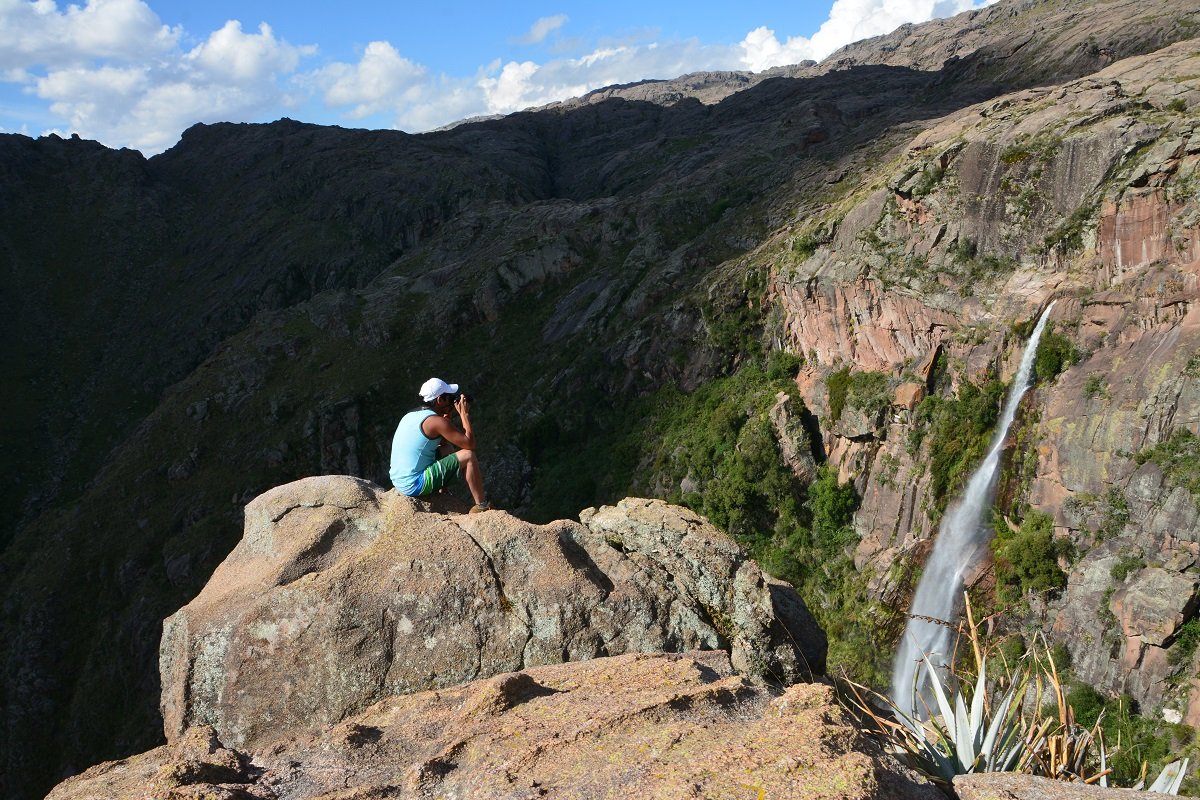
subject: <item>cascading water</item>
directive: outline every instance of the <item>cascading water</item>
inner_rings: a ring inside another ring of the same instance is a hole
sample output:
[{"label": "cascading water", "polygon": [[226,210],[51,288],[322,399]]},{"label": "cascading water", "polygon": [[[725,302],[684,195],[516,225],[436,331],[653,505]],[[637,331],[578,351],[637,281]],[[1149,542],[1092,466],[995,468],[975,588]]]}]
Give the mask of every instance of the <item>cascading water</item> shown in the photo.
[{"label": "cascading water", "polygon": [[972,475],[961,498],[949,508],[944,516],[910,609],[910,618],[900,642],[893,668],[892,696],[899,709],[910,715],[914,715],[914,692],[921,656],[928,654],[933,664],[944,664],[951,654],[951,630],[947,625],[930,622],[923,617],[953,623],[959,614],[965,575],[976,563],[993,532],[984,519],[992,503],[1001,451],[1018,406],[1028,386],[1035,354],[1054,302],[1051,302],[1040,316],[1024,352],[1010,390],[992,443],[985,459]]}]

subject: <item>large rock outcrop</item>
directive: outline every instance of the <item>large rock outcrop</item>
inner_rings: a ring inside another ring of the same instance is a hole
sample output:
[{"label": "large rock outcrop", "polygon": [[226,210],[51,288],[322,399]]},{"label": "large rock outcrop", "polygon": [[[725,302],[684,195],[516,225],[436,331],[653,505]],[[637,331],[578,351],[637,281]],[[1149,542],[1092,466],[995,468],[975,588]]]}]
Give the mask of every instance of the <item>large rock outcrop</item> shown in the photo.
[{"label": "large rock outcrop", "polygon": [[348,476],[308,478],[270,491],[247,505],[244,537],[198,597],[165,622],[161,647],[162,709],[167,737],[173,740],[194,724],[208,724],[231,746],[256,746],[286,733],[335,723],[387,696],[445,687],[540,665],[636,652],[728,649],[739,672],[785,686],[824,670],[825,639],[794,590],[764,574],[734,543],[696,514],[658,501],[625,499],[618,507],[583,512],[584,525],[566,520],[537,527],[500,511],[476,515],[436,513],[409,498]]},{"label": "large rock outcrop", "polygon": [[226,748],[209,727],[195,727],[172,743],[130,759],[99,765],[57,787],[47,800],[178,798],[373,800],[385,798],[612,798],[761,797],[814,800],[942,800],[942,792],[905,769],[861,734],[824,684],[797,684],[779,694],[734,672],[725,652],[681,654],[635,654],[537,668],[494,676],[460,687],[389,697],[337,724],[306,735],[284,735],[269,748],[250,751]]}]

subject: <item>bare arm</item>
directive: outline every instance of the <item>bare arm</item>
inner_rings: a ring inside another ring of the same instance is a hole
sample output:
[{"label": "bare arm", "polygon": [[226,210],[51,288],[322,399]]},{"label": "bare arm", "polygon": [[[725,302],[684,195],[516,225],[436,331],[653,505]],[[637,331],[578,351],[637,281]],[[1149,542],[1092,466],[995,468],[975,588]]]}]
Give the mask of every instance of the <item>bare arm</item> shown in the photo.
[{"label": "bare arm", "polygon": [[475,441],[469,414],[469,403],[461,396],[454,406],[460,416],[462,427],[454,424],[448,416],[430,416],[422,423],[422,431],[431,438],[440,437],[458,449],[475,450]]}]

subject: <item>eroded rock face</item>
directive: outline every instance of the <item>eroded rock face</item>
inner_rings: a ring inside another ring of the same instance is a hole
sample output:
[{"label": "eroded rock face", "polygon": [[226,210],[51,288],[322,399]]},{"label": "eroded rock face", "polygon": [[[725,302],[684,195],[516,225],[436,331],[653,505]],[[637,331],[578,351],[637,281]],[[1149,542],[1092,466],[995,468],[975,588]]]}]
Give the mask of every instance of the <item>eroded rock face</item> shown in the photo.
[{"label": "eroded rock face", "polygon": [[792,588],[767,577],[734,543],[694,513],[658,501],[634,500],[582,514],[585,524],[563,521],[535,527],[500,511],[476,515],[435,513],[409,498],[348,476],[326,476],[301,480],[270,491],[247,505],[244,537],[198,597],[165,622],[161,647],[162,709],[168,740],[197,724],[210,724],[230,746],[255,746],[291,731],[334,723],[387,696],[445,687],[534,666],[634,652],[729,648],[738,671],[786,685],[824,669],[825,638]]},{"label": "eroded rock face", "polygon": [[[1069,580],[1060,596],[1038,598],[1021,625],[1048,631],[1071,652],[1075,676],[1109,694],[1131,693],[1148,712],[1168,708],[1200,720],[1200,687],[1186,683],[1197,667],[1181,652],[1169,653],[1197,609],[1197,565],[1200,561],[1200,499],[1139,455],[1183,432],[1200,433],[1200,140],[1194,109],[1200,97],[1200,59],[1191,43],[1119,62],[1090,77],[1053,87],[1032,88],[946,116],[912,139],[884,181],[858,192],[854,205],[803,229],[818,246],[799,263],[783,257],[771,288],[787,349],[806,357],[796,388],[819,419],[824,452],[842,480],[853,480],[862,498],[853,522],[859,540],[852,554],[874,597],[902,607],[911,588],[903,579],[929,550],[938,525],[921,395],[953,398],[965,381],[1010,380],[1026,339],[1014,325],[1032,320],[1053,297],[1052,331],[1073,349],[1071,363],[1031,391],[1010,434],[999,503],[1019,516],[1028,506],[1053,517],[1055,537],[1069,539],[1076,557],[1059,562]],[[825,381],[835,370],[880,372],[895,395],[885,421],[874,429],[853,412],[831,423]]]},{"label": "eroded rock face", "polygon": [[241,752],[227,751],[208,729],[192,728],[175,743],[125,761],[105,763],[56,787],[48,800],[81,800],[85,798],[199,797],[283,799],[463,798],[742,797],[919,800],[938,800],[945,795],[866,741],[835,701],[829,685],[797,683],[780,694],[735,673],[726,655],[720,651],[682,654],[633,654],[506,673],[458,687],[387,698],[338,723],[309,734],[283,735],[272,746]]}]

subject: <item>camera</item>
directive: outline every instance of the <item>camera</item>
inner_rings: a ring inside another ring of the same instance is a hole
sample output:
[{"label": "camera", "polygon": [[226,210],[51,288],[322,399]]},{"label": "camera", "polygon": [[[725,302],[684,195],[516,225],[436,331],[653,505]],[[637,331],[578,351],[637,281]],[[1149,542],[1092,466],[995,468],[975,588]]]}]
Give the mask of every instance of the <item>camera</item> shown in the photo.
[{"label": "camera", "polygon": [[458,392],[452,396],[452,402],[456,403],[460,397],[466,400],[467,403],[470,404],[474,402],[472,395],[464,392]]}]

